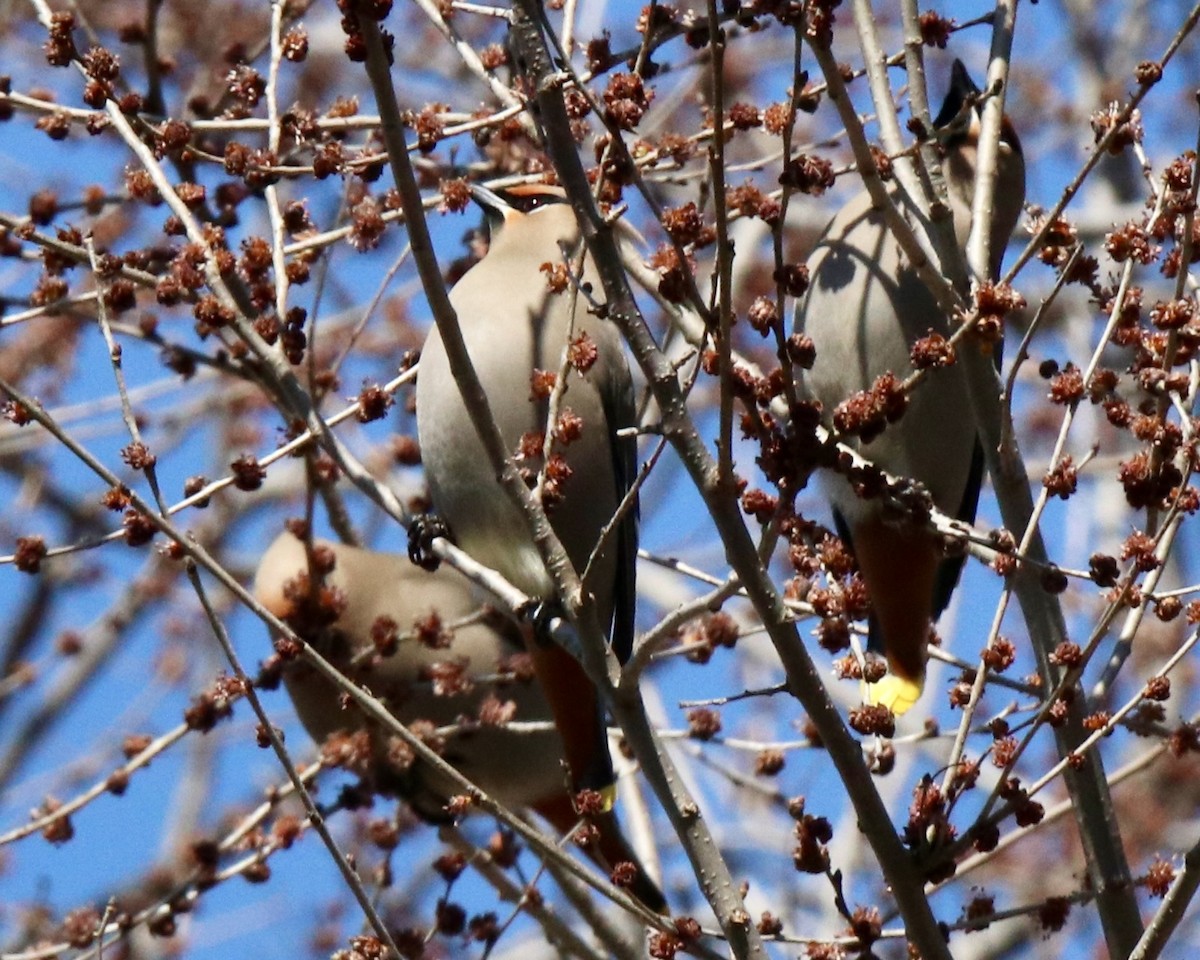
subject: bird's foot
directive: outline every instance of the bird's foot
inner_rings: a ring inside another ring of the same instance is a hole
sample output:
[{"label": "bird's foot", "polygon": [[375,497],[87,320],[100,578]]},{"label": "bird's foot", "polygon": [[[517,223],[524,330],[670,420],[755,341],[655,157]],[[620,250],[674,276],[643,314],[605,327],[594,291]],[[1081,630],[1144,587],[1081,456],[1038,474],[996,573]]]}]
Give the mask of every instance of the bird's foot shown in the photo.
[{"label": "bird's foot", "polygon": [[555,621],[561,621],[564,615],[560,607],[556,602],[544,600],[540,598],[531,598],[528,602],[515,612],[522,619],[529,623],[535,640],[542,645],[548,645],[553,643],[553,637],[558,625]]},{"label": "bird's foot", "polygon": [[528,621],[535,643],[542,647],[559,647],[580,664],[584,663],[584,655],[580,639],[573,624],[568,620],[561,606],[555,601],[549,601],[534,598],[524,608],[517,611],[518,615]]},{"label": "bird's foot", "polygon": [[408,556],[411,562],[429,571],[434,571],[440,566],[440,560],[432,551],[432,542],[440,537],[452,540],[449,528],[445,521],[435,514],[428,513],[414,517],[408,532]]}]

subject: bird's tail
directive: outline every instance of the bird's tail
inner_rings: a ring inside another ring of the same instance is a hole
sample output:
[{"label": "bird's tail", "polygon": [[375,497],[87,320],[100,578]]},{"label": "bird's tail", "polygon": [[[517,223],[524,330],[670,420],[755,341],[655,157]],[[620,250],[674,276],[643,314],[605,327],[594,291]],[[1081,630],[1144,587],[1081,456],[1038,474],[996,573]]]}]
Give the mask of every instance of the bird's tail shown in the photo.
[{"label": "bird's tail", "polygon": [[871,650],[886,655],[890,672],[866,691],[870,703],[889,707],[895,715],[902,714],[912,707],[921,695],[924,685],[927,643],[929,636],[935,580],[940,562],[940,554],[935,541],[922,530],[892,527],[879,520],[869,520],[854,529],[853,544],[860,571],[869,591],[873,608],[869,626],[868,645]]},{"label": "bird's tail", "polygon": [[867,686],[867,696],[870,703],[887,707],[897,716],[904,714],[915,704],[922,694],[924,686],[924,671],[915,677],[905,677],[893,672],[887,674],[877,682]]},{"label": "bird's tail", "polygon": [[[634,869],[631,877],[617,883],[651,911],[664,916],[669,914],[664,895],[624,836],[614,810],[608,809],[590,817],[598,832],[597,840],[586,848],[586,854],[612,878],[622,864],[630,864]],[[573,829],[579,819],[569,796],[564,794],[542,801],[534,808],[558,830],[565,833]]]}]

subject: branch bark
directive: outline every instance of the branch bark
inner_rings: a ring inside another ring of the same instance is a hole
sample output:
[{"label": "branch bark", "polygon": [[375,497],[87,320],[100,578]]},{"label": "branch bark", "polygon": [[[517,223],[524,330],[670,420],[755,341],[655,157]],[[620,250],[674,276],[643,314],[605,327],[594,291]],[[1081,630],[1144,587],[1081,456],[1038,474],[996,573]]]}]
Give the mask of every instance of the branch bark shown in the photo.
[{"label": "branch bark", "polygon": [[[520,0],[521,17],[513,29],[525,33],[520,45],[533,56],[529,64],[548,152],[580,222],[581,229],[601,277],[611,319],[618,324],[649,384],[661,411],[663,433],[678,453],[708,509],[724,545],[728,561],[739,576],[784,665],[790,690],[806,708],[839,772],[858,815],[859,827],[870,842],[906,923],[908,935],[926,958],[950,958],[942,933],[923,894],[921,880],[894,829],[861,755],[861,748],[846,727],[758,555],[755,544],[742,519],[735,488],[720,483],[718,467],[691,418],[674,369],[652,338],[628,285],[613,229],[597,211],[571,132],[560,88],[556,85],[538,32],[542,17],[538,0]],[[735,892],[709,880],[705,887],[736,952],[747,949],[757,939],[753,930],[729,920],[741,920],[743,909]],[[688,831],[700,819],[697,811],[692,822],[672,802],[666,809],[677,831]],[[622,696],[613,704],[623,728],[626,724],[627,704]],[[715,865],[706,859],[697,862],[695,849],[688,851],[698,872]],[[648,758],[638,754],[644,768]]]}]

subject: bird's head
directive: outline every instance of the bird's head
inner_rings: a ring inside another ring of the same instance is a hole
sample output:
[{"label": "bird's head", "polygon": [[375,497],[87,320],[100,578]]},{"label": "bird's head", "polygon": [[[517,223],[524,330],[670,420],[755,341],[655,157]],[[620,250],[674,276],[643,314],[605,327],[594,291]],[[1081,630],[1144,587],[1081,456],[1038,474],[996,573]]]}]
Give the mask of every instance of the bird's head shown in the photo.
[{"label": "bird's head", "polygon": [[[945,156],[943,167],[955,212],[955,230],[964,245],[970,229],[970,214],[976,174],[979,137],[981,132],[981,112],[985,97],[970,76],[962,62],[956,59],[952,67],[950,86],[941,109],[934,122],[936,136]],[[1002,254],[1022,212],[1025,196],[1025,165],[1020,139],[1006,114],[1002,120],[997,166],[991,237],[992,272],[997,273]]]},{"label": "bird's head", "polygon": [[540,230],[543,221],[555,221],[574,222],[572,211],[567,203],[565,191],[559,186],[537,183],[516,185],[496,190],[477,184],[470,184],[471,198],[483,209],[490,241],[494,244],[504,231],[510,228],[522,232],[530,228]]},{"label": "bird's head", "polygon": [[[934,121],[935,130],[939,143],[948,151],[968,146],[973,149],[977,146],[981,129],[981,110],[985,98],[960,59],[955,59],[951,72],[950,85],[940,111]],[[1022,153],[1021,143],[1007,114],[1002,118],[1001,135],[1001,148],[1018,156]]]},{"label": "bird's head", "polygon": [[[564,248],[579,249],[581,234],[575,212],[563,187],[542,183],[530,183],[495,189],[472,183],[469,188],[472,198],[484,211],[488,245],[486,253],[490,255],[502,250],[505,256],[530,255],[541,257],[540,262],[561,260]],[[611,224],[619,240],[635,247],[645,247],[644,238],[623,216]]]}]

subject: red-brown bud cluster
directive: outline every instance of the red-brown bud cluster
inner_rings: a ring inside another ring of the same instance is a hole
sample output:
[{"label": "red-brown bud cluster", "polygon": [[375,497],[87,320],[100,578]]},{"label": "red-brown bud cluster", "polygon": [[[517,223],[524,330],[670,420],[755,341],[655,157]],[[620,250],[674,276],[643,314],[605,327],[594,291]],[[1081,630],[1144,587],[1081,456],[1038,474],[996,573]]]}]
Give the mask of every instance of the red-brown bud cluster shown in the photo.
[{"label": "red-brown bud cluster", "polygon": [[840,434],[860,436],[864,443],[869,442],[883,432],[887,424],[896,422],[904,414],[908,404],[908,398],[894,374],[889,372],[877,378],[869,390],[856,393],[838,405],[833,414],[833,425]]},{"label": "red-brown bud cluster", "polygon": [[796,822],[794,832],[797,843],[793,851],[793,863],[798,871],[811,874],[821,874],[827,870],[830,862],[827,844],[832,840],[833,832],[830,822],[825,818],[812,815],[805,812],[805,801],[802,796],[789,801],[789,813]]},{"label": "red-brown bud cluster", "polygon": [[826,159],[812,155],[800,155],[788,161],[778,179],[779,184],[808,195],[820,196],[833,186],[835,179],[832,163]]}]

